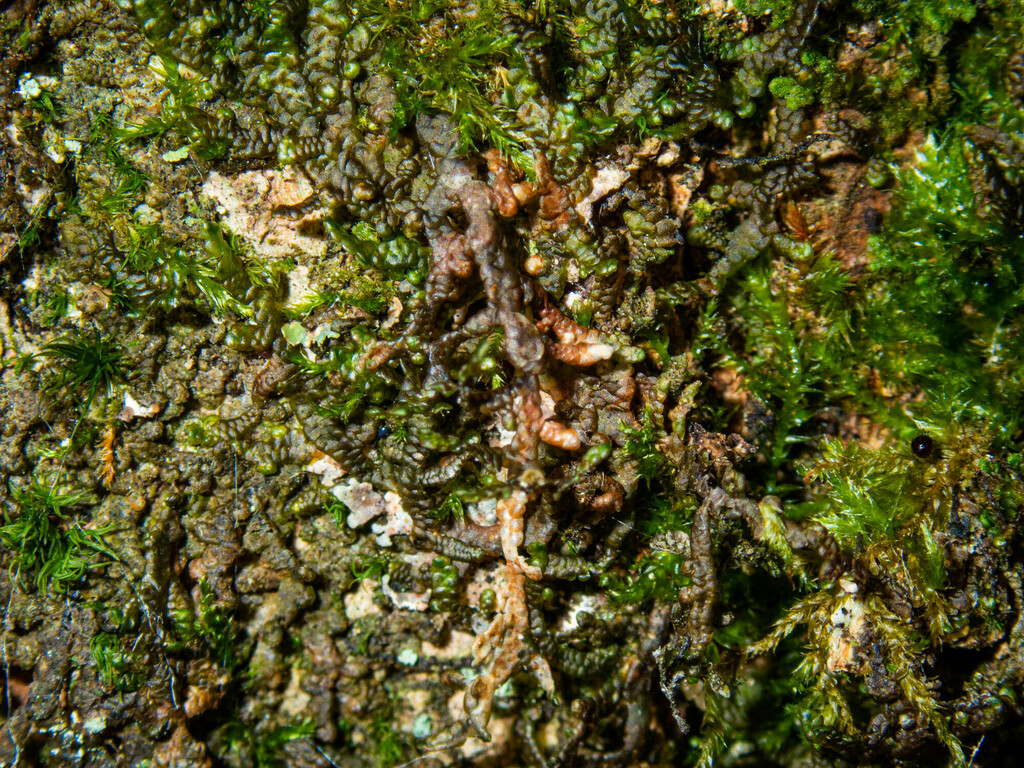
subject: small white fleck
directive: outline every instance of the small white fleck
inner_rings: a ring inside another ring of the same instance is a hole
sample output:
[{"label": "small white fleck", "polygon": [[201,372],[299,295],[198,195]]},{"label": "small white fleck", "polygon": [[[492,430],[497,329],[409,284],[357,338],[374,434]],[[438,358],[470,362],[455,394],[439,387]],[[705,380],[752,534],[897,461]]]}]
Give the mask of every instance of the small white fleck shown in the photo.
[{"label": "small white fleck", "polygon": [[28,74],[22,76],[16,93],[24,99],[28,99],[35,98],[41,95],[43,91],[38,81]]},{"label": "small white fleck", "polygon": [[424,713],[416,718],[413,724],[412,734],[415,739],[424,739],[430,736],[432,732],[432,723],[428,714]]},{"label": "small white fleck", "polygon": [[188,146],[186,145],[173,150],[169,150],[161,155],[161,159],[169,163],[179,162],[188,158],[189,152]]},{"label": "small white fleck", "polygon": [[82,727],[85,732],[90,733],[98,733],[104,730],[107,726],[107,719],[101,715],[90,719],[84,722]]}]

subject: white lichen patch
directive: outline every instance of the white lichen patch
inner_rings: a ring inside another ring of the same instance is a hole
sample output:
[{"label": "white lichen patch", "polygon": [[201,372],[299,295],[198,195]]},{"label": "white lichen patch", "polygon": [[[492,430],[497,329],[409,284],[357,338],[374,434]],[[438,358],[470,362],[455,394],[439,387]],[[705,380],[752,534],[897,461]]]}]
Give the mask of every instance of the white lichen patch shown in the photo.
[{"label": "white lichen patch", "polygon": [[162,212],[153,208],[147,204],[143,203],[135,207],[134,214],[140,224],[149,225],[156,225],[162,220]]},{"label": "white lichen patch", "polygon": [[475,524],[483,526],[489,526],[497,524],[497,499],[483,499],[483,500],[465,505],[465,511],[468,519]]},{"label": "white lichen patch", "polygon": [[289,271],[287,276],[288,286],[288,295],[290,303],[295,304],[301,304],[317,292],[312,282],[309,267],[304,264],[297,264],[294,268]]},{"label": "white lichen patch", "polygon": [[414,571],[425,566],[428,567],[436,559],[437,555],[430,550],[425,552],[419,552],[403,553],[397,556],[399,559],[409,564]]},{"label": "white lichen patch", "polygon": [[346,618],[351,621],[368,616],[382,615],[383,611],[373,600],[373,595],[376,582],[370,579],[364,579],[358,588],[345,594],[343,600]]},{"label": "white lichen patch", "polygon": [[87,733],[92,734],[99,733],[106,729],[108,721],[106,717],[102,716],[95,716],[85,721],[82,725],[82,729]]},{"label": "white lichen patch", "polygon": [[282,260],[298,252],[320,257],[326,252],[327,242],[323,238],[307,236],[301,232],[302,223],[316,214],[298,219],[291,219],[279,213],[280,209],[303,205],[313,197],[314,191],[308,180],[294,169],[247,171],[231,178],[216,172],[210,173],[202,188],[203,194],[214,202],[225,226],[252,245],[259,254],[271,260]]},{"label": "white lichen patch", "polygon": [[421,713],[413,722],[412,734],[415,739],[424,739],[430,736],[433,728],[431,718],[427,713]]},{"label": "white lichen patch", "polygon": [[19,96],[24,100],[27,100],[39,97],[43,93],[43,89],[38,80],[29,73],[23,73],[19,79],[19,87],[15,90],[15,94]]},{"label": "white lichen patch", "polygon": [[346,523],[349,527],[354,529],[361,526],[385,512],[385,501],[383,496],[376,492],[371,484],[358,481],[352,477],[332,487],[332,494],[348,508],[350,512],[346,519]]},{"label": "white lichen patch", "polygon": [[829,653],[826,664],[828,672],[847,671],[856,671],[861,665],[857,658],[858,650],[869,640],[870,626],[867,621],[863,604],[857,598],[854,593],[847,592],[847,596],[839,604],[830,618],[832,629],[829,640]]},{"label": "white lichen patch", "polygon": [[396,608],[403,610],[419,611],[420,612],[427,610],[431,595],[431,589],[421,593],[413,592],[401,592],[393,590],[390,586],[390,575],[384,575],[381,581],[381,588],[383,592],[391,601]]},{"label": "white lichen patch", "polygon": [[62,164],[66,159],[68,150],[65,145],[63,136],[56,131],[51,125],[47,125],[43,133],[43,150],[45,155],[58,164]]},{"label": "white lichen patch", "polygon": [[444,660],[448,659],[467,658],[471,655],[474,641],[474,636],[466,632],[454,629],[449,632],[446,644],[442,646],[436,646],[425,640],[421,643],[421,652],[425,657]]},{"label": "white lichen patch", "polygon": [[570,603],[568,611],[558,626],[558,633],[574,631],[578,626],[578,615],[583,612],[594,614],[607,603],[607,599],[604,595],[592,594],[577,594]]},{"label": "white lichen patch", "polygon": [[18,181],[17,190],[25,208],[34,214],[41,213],[41,209],[48,200],[52,190],[50,186],[44,183],[32,186],[20,181]]},{"label": "white lichen patch", "polygon": [[129,422],[137,418],[142,419],[147,419],[152,418],[160,412],[161,409],[158,403],[151,403],[147,406],[141,405],[134,397],[130,391],[126,390],[124,393],[124,406],[121,412],[117,416],[118,419],[125,422]]},{"label": "white lichen patch", "polygon": [[379,547],[391,547],[391,537],[401,535],[411,535],[413,527],[412,517],[403,509],[401,502],[401,497],[397,494],[389,491],[383,497],[384,507],[387,517],[384,523],[375,522],[372,526],[372,531],[376,536],[375,540]]},{"label": "white lichen patch", "polygon": [[401,497],[390,490],[382,496],[370,484],[351,478],[331,488],[333,495],[351,511],[345,521],[350,528],[358,528],[386,513],[386,519],[382,522],[376,522],[371,526],[378,546],[391,547],[391,537],[401,535],[411,535],[413,526],[412,517],[402,508]]},{"label": "white lichen patch", "polygon": [[318,453],[314,458],[312,462],[305,466],[306,471],[319,475],[323,484],[327,487],[335,486],[345,474],[345,470],[332,458],[326,454]]},{"label": "white lichen patch", "polygon": [[584,221],[589,224],[592,218],[594,204],[607,195],[620,188],[630,177],[630,171],[615,165],[608,165],[598,169],[591,182],[591,189],[588,195],[576,204],[576,210]]}]

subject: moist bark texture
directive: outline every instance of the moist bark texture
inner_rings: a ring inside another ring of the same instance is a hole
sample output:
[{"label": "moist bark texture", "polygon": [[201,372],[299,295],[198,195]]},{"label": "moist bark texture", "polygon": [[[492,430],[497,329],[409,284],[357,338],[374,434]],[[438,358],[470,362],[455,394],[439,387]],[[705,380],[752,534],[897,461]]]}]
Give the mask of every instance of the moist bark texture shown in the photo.
[{"label": "moist bark texture", "polygon": [[14,3],[0,23],[0,603],[2,609],[0,764],[62,766],[827,766],[1008,765],[1024,732],[1024,563],[1021,546],[1024,369],[1024,8],[1018,0],[738,0],[732,2],[585,0],[92,0]]}]

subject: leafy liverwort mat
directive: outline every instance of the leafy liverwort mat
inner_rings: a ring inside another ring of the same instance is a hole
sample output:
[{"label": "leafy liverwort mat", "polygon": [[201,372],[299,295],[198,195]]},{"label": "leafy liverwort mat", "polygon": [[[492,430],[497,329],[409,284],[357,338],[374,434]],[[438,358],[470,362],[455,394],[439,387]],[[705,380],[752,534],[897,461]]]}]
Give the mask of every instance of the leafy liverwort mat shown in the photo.
[{"label": "leafy liverwort mat", "polygon": [[4,673],[0,765],[91,766],[1005,766],[1024,737],[1024,481],[1024,4],[1019,0],[645,0],[20,0],[0,15],[0,669]]}]

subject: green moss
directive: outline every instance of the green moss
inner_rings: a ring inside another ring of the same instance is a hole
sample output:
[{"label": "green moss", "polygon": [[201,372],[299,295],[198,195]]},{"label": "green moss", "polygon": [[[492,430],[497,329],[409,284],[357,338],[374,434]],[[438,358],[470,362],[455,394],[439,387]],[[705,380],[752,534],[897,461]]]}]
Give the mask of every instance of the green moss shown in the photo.
[{"label": "green moss", "polygon": [[658,441],[663,435],[655,425],[652,413],[648,411],[644,413],[640,422],[635,428],[620,423],[625,439],[622,448],[623,453],[627,459],[635,464],[640,477],[649,483],[661,473],[667,467],[668,463],[664,455],[658,448]]},{"label": "green moss", "polygon": [[[744,386],[770,410],[770,418],[761,429],[773,466],[781,466],[804,439],[799,430],[814,416],[823,399],[820,394],[825,389],[843,395],[849,357],[853,350],[849,337],[853,305],[846,293],[851,284],[851,277],[828,256],[816,260],[806,273],[781,261],[749,269],[731,302],[742,320],[743,346],[740,352],[720,337],[716,343],[717,351],[744,376]],[[779,492],[772,483],[768,490]]]},{"label": "green moss", "polygon": [[791,77],[775,77],[769,84],[769,90],[774,96],[785,101],[788,108],[793,110],[808,106],[814,102],[814,95]]},{"label": "green moss", "polygon": [[4,510],[4,521],[0,529],[0,541],[8,561],[12,579],[24,587],[31,585],[38,591],[61,595],[80,583],[90,571],[105,566],[102,556],[113,557],[104,539],[110,527],[87,528],[73,510],[94,501],[90,494],[80,491],[67,491],[58,486],[57,478],[46,480],[34,478],[26,488],[9,487],[11,498]]},{"label": "green moss", "polygon": [[360,557],[353,560],[349,566],[352,574],[357,580],[378,580],[388,572],[388,559],[382,555],[373,556]]},{"label": "green moss", "polygon": [[137,637],[122,637],[115,633],[101,632],[94,636],[90,642],[90,651],[101,681],[106,686],[116,691],[126,693],[138,690],[145,683],[146,675],[144,655],[137,651]]},{"label": "green moss", "polygon": [[234,613],[218,602],[209,582],[204,579],[199,584],[199,600],[193,609],[181,608],[172,613],[175,636],[169,640],[169,649],[176,653],[186,648],[192,652],[210,659],[222,669],[231,673],[241,661],[237,632],[238,625]]},{"label": "green moss", "polygon": [[454,522],[458,524],[463,524],[465,513],[463,503],[457,494],[450,493],[445,499],[441,506],[431,512],[429,516],[441,522]]},{"label": "green moss", "polygon": [[872,240],[872,280],[863,328],[875,351],[874,364],[887,383],[903,391],[917,385],[931,392],[952,392],[1006,437],[1014,433],[1020,423],[1018,394],[1024,382],[1022,339],[1017,331],[1022,319],[1021,280],[1024,250],[1018,209],[1011,207],[1002,192],[1008,183],[995,158],[963,137],[952,135],[942,142],[932,137],[920,148],[915,166],[899,172],[897,198],[883,233]]},{"label": "green moss", "polygon": [[[845,446],[837,441],[827,441],[822,446],[823,457],[812,472],[811,479],[827,484],[830,490],[826,509],[815,516],[846,550],[850,551],[867,546],[895,546],[897,541],[906,541],[920,534],[930,539],[932,531],[940,529],[946,522],[949,501],[947,480],[954,479],[942,474],[943,468],[916,460],[908,450],[895,447],[879,451],[868,451],[854,443]],[[929,484],[939,484],[935,489],[929,488]]]},{"label": "green moss", "polygon": [[159,57],[154,73],[166,90],[161,99],[158,114],[126,125],[123,129],[115,130],[114,135],[120,140],[130,140],[159,137],[171,131],[185,139],[191,152],[198,158],[209,160],[224,156],[229,149],[229,141],[223,132],[223,125],[218,125],[217,117],[198,105],[200,101],[210,97],[209,86],[202,78],[182,76],[177,63],[168,56]]},{"label": "green moss", "polygon": [[52,360],[55,367],[49,369],[43,391],[49,394],[58,394],[64,399],[70,401],[77,395],[84,396],[80,410],[84,415],[98,395],[109,396],[114,386],[124,379],[125,374],[121,362],[122,352],[119,345],[96,330],[80,332],[73,336],[66,336],[47,343],[37,355]]},{"label": "green moss", "polygon": [[239,720],[234,720],[225,727],[224,734],[232,751],[240,757],[245,756],[255,768],[277,768],[289,764],[292,758],[284,749],[291,742],[310,739],[316,730],[314,722],[303,720],[291,725],[278,724],[263,728],[255,728]]},{"label": "green moss", "polygon": [[601,585],[613,601],[623,604],[646,606],[656,601],[671,602],[678,599],[680,590],[691,583],[691,579],[685,572],[686,557],[672,552],[658,552],[642,556],[624,579],[607,578],[602,580]]},{"label": "green moss", "polygon": [[372,724],[371,730],[374,741],[373,753],[379,768],[390,768],[401,762],[405,753],[403,742],[394,731],[392,724],[387,716],[379,716]]},{"label": "green moss", "polygon": [[741,12],[750,16],[759,16],[770,15],[770,24],[772,28],[779,28],[788,20],[793,11],[794,4],[793,0],[737,0],[735,6]]},{"label": "green moss", "polygon": [[64,112],[63,108],[59,102],[55,101],[51,94],[45,91],[27,100],[27,104],[35,111],[31,120],[36,123],[43,123],[51,125],[56,124],[59,120]]},{"label": "green moss", "polygon": [[60,320],[67,316],[70,305],[70,298],[66,292],[58,286],[46,300],[45,305],[46,309],[46,313],[43,318],[43,322],[49,325],[57,324]]},{"label": "green moss", "polygon": [[864,14],[896,23],[897,27],[887,33],[893,37],[903,34],[909,38],[921,27],[929,31],[944,35],[948,34],[957,23],[971,21],[977,13],[978,3],[966,0],[859,0],[854,6]]},{"label": "green moss", "polygon": [[513,125],[514,118],[510,110],[488,98],[496,84],[485,81],[485,73],[495,67],[507,66],[514,47],[514,37],[509,34],[497,34],[499,3],[483,2],[473,16],[461,19],[459,23],[439,25],[437,32],[420,36],[420,30],[436,13],[438,5],[417,2],[395,4],[364,0],[359,5],[359,15],[370,23],[385,42],[381,55],[382,64],[395,80],[397,103],[389,126],[393,135],[414,121],[417,114],[430,109],[441,110],[451,115],[458,130],[459,146],[465,152],[481,141],[524,164],[529,164],[523,153],[525,138]]}]

